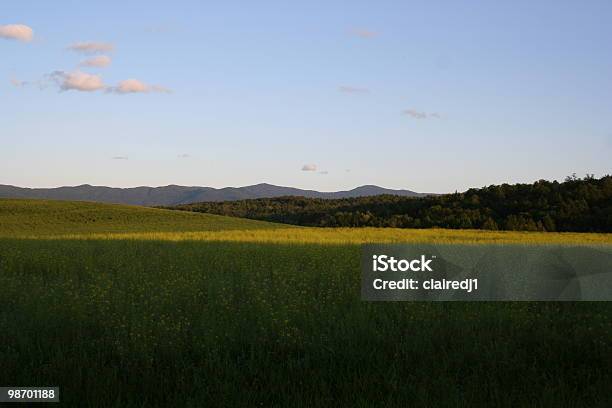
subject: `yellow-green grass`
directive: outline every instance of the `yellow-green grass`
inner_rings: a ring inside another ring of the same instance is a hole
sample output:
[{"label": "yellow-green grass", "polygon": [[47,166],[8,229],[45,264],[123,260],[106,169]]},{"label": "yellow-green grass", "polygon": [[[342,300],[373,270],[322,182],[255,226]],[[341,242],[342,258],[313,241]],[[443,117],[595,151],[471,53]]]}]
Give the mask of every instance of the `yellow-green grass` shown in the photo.
[{"label": "yellow-green grass", "polygon": [[575,245],[612,244],[612,234],[590,233],[560,233],[466,230],[375,228],[323,228],[301,227],[206,214],[130,206],[93,203],[37,200],[0,200],[0,237],[42,239],[111,239],[182,241],[205,241],[301,244],[352,244],[375,243],[454,243],[533,244],[570,244]]},{"label": "yellow-green grass", "polygon": [[428,229],[361,228],[319,228],[306,227],[302,228],[290,228],[220,231],[182,232],[103,233],[81,234],[70,234],[50,236],[41,236],[37,238],[63,239],[139,240],[182,241],[240,242],[249,243],[300,244],[334,244],[399,243],[483,244],[515,244],[532,245],[549,244],[572,245],[612,245],[612,236],[608,234],[580,233],[555,233],[500,231]]}]

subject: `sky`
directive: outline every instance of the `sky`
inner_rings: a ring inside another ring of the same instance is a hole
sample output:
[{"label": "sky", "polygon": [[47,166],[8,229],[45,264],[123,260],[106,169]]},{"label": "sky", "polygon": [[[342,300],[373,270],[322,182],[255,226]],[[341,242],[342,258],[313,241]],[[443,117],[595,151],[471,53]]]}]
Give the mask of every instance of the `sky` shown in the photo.
[{"label": "sky", "polygon": [[560,180],[573,173],[612,174],[612,1],[319,1],[297,2],[275,1],[53,1],[3,0],[0,6],[0,183],[28,187],[49,187],[86,184],[123,187],[177,184],[219,187],[268,183],[323,191],[344,190],[367,184],[425,192],[453,192],[492,184]]}]

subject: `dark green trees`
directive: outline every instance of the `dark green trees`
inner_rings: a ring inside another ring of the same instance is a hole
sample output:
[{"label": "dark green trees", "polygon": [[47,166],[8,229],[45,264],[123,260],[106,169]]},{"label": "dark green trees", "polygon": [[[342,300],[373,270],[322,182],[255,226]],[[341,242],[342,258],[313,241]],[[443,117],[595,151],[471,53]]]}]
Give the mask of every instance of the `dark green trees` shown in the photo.
[{"label": "dark green trees", "polygon": [[184,210],[205,212],[307,226],[336,227],[361,227],[432,228],[506,230],[547,231],[612,232],[612,175],[597,179],[590,175],[581,179],[572,174],[563,183],[541,180],[532,184],[494,185],[460,193],[414,198],[387,195],[333,200],[298,197],[287,197],[227,202],[207,202],[180,206],[175,208]]}]

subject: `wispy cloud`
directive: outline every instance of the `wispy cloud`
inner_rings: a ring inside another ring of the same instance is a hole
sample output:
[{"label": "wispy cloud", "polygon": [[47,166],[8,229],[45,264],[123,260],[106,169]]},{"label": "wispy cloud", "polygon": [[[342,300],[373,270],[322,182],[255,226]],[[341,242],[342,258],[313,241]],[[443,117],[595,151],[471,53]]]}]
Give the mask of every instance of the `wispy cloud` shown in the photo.
[{"label": "wispy cloud", "polygon": [[351,34],[358,37],[363,38],[373,38],[378,36],[380,34],[377,32],[366,29],[360,28],[358,28],[356,29],[351,30]]},{"label": "wispy cloud", "polygon": [[412,109],[410,109],[402,111],[402,113],[413,118],[418,119],[424,119],[428,116],[426,112],[417,111]]},{"label": "wispy cloud", "polygon": [[14,87],[19,88],[24,88],[33,86],[37,87],[41,90],[45,88],[49,85],[49,76],[46,76],[46,78],[38,80],[32,81],[28,81],[17,79],[14,78],[10,79],[10,82]]},{"label": "wispy cloud", "polygon": [[94,92],[106,88],[101,77],[98,75],[84,73],[80,71],[71,72],[55,71],[49,75],[49,78],[59,86],[60,90],[64,91],[73,90],[85,92]]},{"label": "wispy cloud", "polygon": [[112,60],[109,56],[103,55],[99,55],[101,56],[96,56],[82,61],[79,65],[81,66],[88,67],[98,67],[100,68],[109,66],[111,64]]},{"label": "wispy cloud", "polygon": [[120,82],[116,87],[107,88],[109,92],[120,94],[141,93],[159,92],[162,93],[171,93],[172,91],[167,88],[155,85],[149,85],[139,80],[135,79],[129,79]]},{"label": "wispy cloud", "polygon": [[24,42],[30,42],[33,38],[34,32],[29,26],[20,24],[11,24],[9,25],[0,25],[0,38],[12,40],[16,40]]},{"label": "wispy cloud", "polygon": [[314,164],[304,164],[301,170],[304,171],[308,171],[313,172],[317,170],[317,166]]},{"label": "wispy cloud", "polygon": [[434,112],[430,113],[422,111],[418,111],[413,109],[408,109],[402,111],[403,114],[415,119],[422,119],[433,118],[438,119],[441,117],[440,114]]},{"label": "wispy cloud", "polygon": [[126,160],[130,159],[126,156],[115,156],[111,158],[114,160]]},{"label": "wispy cloud", "polygon": [[27,85],[28,83],[28,82],[16,79],[10,79],[10,82],[13,86],[18,87],[23,87]]},{"label": "wispy cloud", "polygon": [[191,157],[192,156],[186,153],[182,153],[184,154],[179,154],[177,157],[181,159],[186,159]]},{"label": "wispy cloud", "polygon": [[79,53],[88,55],[95,54],[99,54],[111,52],[114,50],[114,45],[110,43],[98,42],[79,42],[81,43],[76,43],[69,46],[68,49]]},{"label": "wispy cloud", "polygon": [[345,86],[343,85],[338,87],[338,91],[344,93],[357,94],[361,93],[361,94],[370,92],[370,90],[366,88],[350,86]]}]

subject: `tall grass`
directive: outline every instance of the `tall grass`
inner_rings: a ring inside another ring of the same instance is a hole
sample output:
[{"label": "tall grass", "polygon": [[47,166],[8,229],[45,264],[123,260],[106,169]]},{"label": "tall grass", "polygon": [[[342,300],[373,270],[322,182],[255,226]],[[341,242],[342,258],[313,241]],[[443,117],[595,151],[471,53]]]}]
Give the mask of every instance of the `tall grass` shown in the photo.
[{"label": "tall grass", "polygon": [[69,406],[426,406],[603,406],[610,406],[612,317],[610,303],[362,303],[359,293],[359,246],[344,245],[289,245],[217,242],[110,240],[2,240],[0,249],[0,384],[60,385],[64,402]]}]

